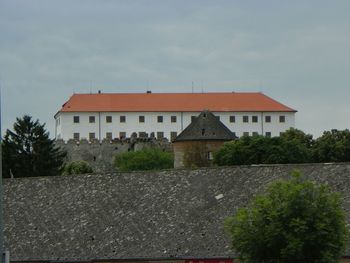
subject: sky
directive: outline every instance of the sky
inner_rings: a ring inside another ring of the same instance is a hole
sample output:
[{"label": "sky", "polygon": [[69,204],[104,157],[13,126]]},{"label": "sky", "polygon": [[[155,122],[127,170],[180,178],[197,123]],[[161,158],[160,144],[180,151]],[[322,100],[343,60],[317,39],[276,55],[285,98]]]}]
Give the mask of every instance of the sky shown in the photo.
[{"label": "sky", "polygon": [[261,92],[298,111],[296,115],[296,127],[318,138],[325,130],[350,128],[350,0],[297,0],[293,1],[273,0],[171,0],[0,0],[0,75],[2,119],[2,134],[13,127],[16,118],[27,114],[45,124],[52,138],[54,134],[54,115],[73,93],[120,92],[192,92],[192,83],[195,92]]}]

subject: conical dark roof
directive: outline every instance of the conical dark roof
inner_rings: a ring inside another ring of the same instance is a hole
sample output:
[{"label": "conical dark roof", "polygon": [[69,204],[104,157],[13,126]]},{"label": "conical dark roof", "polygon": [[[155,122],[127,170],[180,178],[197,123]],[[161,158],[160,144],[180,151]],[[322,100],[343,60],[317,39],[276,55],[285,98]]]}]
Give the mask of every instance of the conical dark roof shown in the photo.
[{"label": "conical dark roof", "polygon": [[174,142],[184,141],[203,140],[233,140],[237,137],[214,115],[214,114],[207,110],[205,110],[200,113],[200,115],[193,120],[175,139]]}]

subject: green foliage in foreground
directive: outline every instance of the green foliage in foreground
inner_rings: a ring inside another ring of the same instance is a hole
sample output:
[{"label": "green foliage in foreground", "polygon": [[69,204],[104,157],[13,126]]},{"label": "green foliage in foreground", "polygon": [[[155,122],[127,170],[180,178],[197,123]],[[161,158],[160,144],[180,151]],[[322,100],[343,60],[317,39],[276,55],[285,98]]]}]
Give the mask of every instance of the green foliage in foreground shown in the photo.
[{"label": "green foliage in foreground", "polygon": [[152,149],[145,149],[140,151],[132,152],[128,152],[116,155],[114,163],[116,168],[120,171],[126,171],[147,170],[153,170],[166,169],[173,168],[173,156],[170,152],[165,152],[159,149],[155,149],[151,148]]},{"label": "green foliage in foreground", "polygon": [[83,161],[72,161],[65,166],[63,170],[63,175],[72,175],[83,174],[92,173],[93,171],[93,170],[89,164],[87,162]]},{"label": "green foliage in foreground", "polygon": [[291,181],[276,181],[267,189],[267,193],[256,197],[247,208],[239,209],[235,216],[228,218],[225,222],[225,226],[232,238],[232,246],[239,254],[242,262],[251,263],[263,262],[280,263],[286,262],[311,263],[315,262],[324,263],[338,262],[346,246],[349,233],[346,224],[345,214],[341,206],[341,200],[339,194],[333,193],[324,185],[319,186],[309,181],[302,180],[299,173],[295,173]]}]

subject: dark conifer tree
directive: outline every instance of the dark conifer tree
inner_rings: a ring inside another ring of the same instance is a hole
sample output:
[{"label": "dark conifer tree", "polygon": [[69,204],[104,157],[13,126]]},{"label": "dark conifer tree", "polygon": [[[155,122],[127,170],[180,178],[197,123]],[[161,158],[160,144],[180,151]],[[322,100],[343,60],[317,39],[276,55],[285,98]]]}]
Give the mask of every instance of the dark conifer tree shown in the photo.
[{"label": "dark conifer tree", "polygon": [[46,176],[58,175],[62,167],[66,153],[59,148],[55,147],[54,140],[49,138],[49,133],[44,129],[45,124],[40,124],[38,120],[33,121],[31,116],[26,115],[21,118],[17,118],[13,127],[13,131],[9,130],[6,131],[3,142],[3,177],[11,177],[12,174],[15,177]]}]

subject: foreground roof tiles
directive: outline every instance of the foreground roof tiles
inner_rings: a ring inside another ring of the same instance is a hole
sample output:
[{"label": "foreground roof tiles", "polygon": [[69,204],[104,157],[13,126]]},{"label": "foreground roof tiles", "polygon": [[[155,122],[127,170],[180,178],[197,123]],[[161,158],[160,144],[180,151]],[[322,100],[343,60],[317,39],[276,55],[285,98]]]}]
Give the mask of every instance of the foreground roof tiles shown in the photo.
[{"label": "foreground roof tiles", "polygon": [[108,93],[86,94],[73,94],[67,102],[62,107],[61,112],[141,112],[171,112],[175,111],[188,112],[198,112],[206,109],[212,111],[223,112],[227,111],[248,112],[296,112],[296,110],[286,106],[267,96],[262,93],[243,93],[227,92],[225,93]]},{"label": "foreground roof tiles", "polygon": [[[224,221],[228,216],[233,215],[238,208],[246,206],[253,196],[263,192],[270,183],[278,179],[289,178],[294,169],[300,170],[305,178],[316,182],[328,184],[331,189],[341,193],[348,221],[350,217],[350,163],[345,163],[331,164],[274,165],[221,167],[195,170],[173,170],[94,175],[54,176],[25,178],[4,179],[3,184],[4,235],[5,247],[11,252],[11,261],[60,260],[127,259],[142,259],[215,258],[235,257],[228,235],[224,229]],[[350,255],[350,242],[345,255]]]}]

